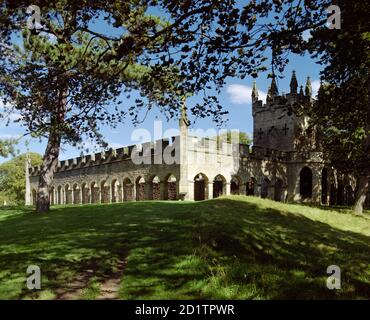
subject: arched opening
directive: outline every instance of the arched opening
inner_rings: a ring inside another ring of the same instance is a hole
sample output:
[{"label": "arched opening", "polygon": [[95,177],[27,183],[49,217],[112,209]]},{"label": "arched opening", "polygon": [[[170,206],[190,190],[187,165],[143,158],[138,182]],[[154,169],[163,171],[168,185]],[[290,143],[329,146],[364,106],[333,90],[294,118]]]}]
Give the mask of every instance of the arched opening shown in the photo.
[{"label": "arched opening", "polygon": [[261,182],[261,198],[267,198],[269,193],[270,181],[267,177],[264,177],[262,181]]},{"label": "arched opening", "polygon": [[110,187],[107,181],[102,181],[100,186],[101,188],[101,203],[109,203],[110,201]]},{"label": "arched opening", "polygon": [[55,195],[54,197],[55,193],[55,189],[56,188],[52,187],[51,186],[49,194],[50,204],[53,205],[55,204]]},{"label": "arched opening", "polygon": [[112,197],[111,202],[115,203],[118,202],[122,202],[122,186],[117,179],[113,179],[111,185]]},{"label": "arched opening", "polygon": [[62,186],[58,186],[57,191],[57,202],[60,206],[63,202],[62,197]]},{"label": "arched opening", "polygon": [[177,200],[177,181],[176,177],[172,174],[171,174],[166,178],[165,183],[166,183],[165,188],[165,199],[168,200]]},{"label": "arched opening", "polygon": [[208,198],[207,193],[208,195],[208,179],[205,175],[200,173],[201,174],[197,174],[194,179],[194,200],[199,201],[204,200]]},{"label": "arched opening", "polygon": [[325,205],[328,201],[328,172],[327,168],[323,168],[322,170],[321,183],[321,203]]},{"label": "arched opening", "polygon": [[82,202],[83,204],[87,204],[90,203],[89,194],[89,189],[86,183],[83,183],[81,189],[82,187]]},{"label": "arched opening", "polygon": [[36,205],[37,199],[37,191],[34,189],[32,189],[32,204],[35,205]]},{"label": "arched opening", "polygon": [[213,185],[213,198],[216,198],[225,194],[226,194],[226,180],[222,175],[218,175],[214,178]]},{"label": "arched opening", "polygon": [[277,179],[275,183],[274,194],[274,200],[277,201],[283,201],[283,180],[281,179]]},{"label": "arched opening", "polygon": [[312,198],[312,172],[310,168],[309,167],[305,167],[301,170],[300,175],[300,194],[302,199]]},{"label": "arched opening", "polygon": [[145,179],[142,177],[138,177],[136,181],[136,200],[138,201],[142,201],[146,199],[145,193],[146,183]]},{"label": "arched opening", "polygon": [[354,203],[354,193],[352,188],[351,185],[347,185],[345,188],[345,201],[344,201],[346,205],[353,205]]},{"label": "arched opening", "polygon": [[76,204],[80,204],[81,202],[81,192],[80,187],[76,184],[74,184],[73,189],[73,203]]},{"label": "arched opening", "polygon": [[240,194],[240,189],[241,181],[239,177],[233,176],[230,183],[230,193],[234,195],[236,195]]},{"label": "arched opening", "polygon": [[337,205],[342,205],[344,204],[344,200],[345,194],[344,196],[345,191],[344,187],[343,180],[338,180],[337,198]]},{"label": "arched opening", "polygon": [[65,187],[65,203],[68,204],[72,204],[72,190],[68,184]]},{"label": "arched opening", "polygon": [[125,178],[123,181],[123,200],[126,201],[133,201],[133,184],[129,178]]},{"label": "arched opening", "polygon": [[246,185],[246,194],[250,196],[254,196],[255,194],[256,179],[254,177],[250,177],[247,182]]},{"label": "arched opening", "polygon": [[160,180],[158,176],[154,176],[150,181],[149,188],[150,186],[149,194],[150,200],[160,200],[161,198],[161,189]]},{"label": "arched opening", "polygon": [[337,197],[337,189],[334,183],[331,183],[330,188],[330,197],[329,204],[332,205],[336,205],[337,201],[336,203]]},{"label": "arched opening", "polygon": [[99,187],[96,182],[92,182],[91,185],[91,203],[99,203],[100,201],[100,191]]}]

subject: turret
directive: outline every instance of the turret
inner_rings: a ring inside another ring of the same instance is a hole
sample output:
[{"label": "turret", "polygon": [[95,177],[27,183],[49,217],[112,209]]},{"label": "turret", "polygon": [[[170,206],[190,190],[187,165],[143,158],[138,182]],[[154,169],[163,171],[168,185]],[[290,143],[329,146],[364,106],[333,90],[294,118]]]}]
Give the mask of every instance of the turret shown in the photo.
[{"label": "turret", "polygon": [[300,90],[299,95],[302,96],[304,95],[303,88],[302,84],[300,87]]},{"label": "turret", "polygon": [[290,83],[290,94],[297,94],[298,90],[298,84],[295,71],[293,69],[292,76]]},{"label": "turret", "polygon": [[254,102],[258,101],[258,91],[256,81],[253,82],[252,97],[252,103],[256,103]]},{"label": "turret", "polygon": [[312,87],[310,77],[307,77],[306,85],[305,90],[305,95],[310,98],[312,97]]},{"label": "turret", "polygon": [[271,94],[271,96],[272,98],[278,96],[279,94],[276,82],[275,75],[273,75],[270,88]]}]

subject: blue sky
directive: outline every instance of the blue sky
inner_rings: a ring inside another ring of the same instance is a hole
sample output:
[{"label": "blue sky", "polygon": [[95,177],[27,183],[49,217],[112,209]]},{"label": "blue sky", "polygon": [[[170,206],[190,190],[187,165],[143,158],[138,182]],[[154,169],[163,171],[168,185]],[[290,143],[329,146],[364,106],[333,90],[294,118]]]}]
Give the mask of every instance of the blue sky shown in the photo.
[{"label": "blue sky", "polygon": [[[251,107],[251,87],[253,82],[253,78],[246,78],[242,80],[237,78],[229,78],[219,97],[219,99],[224,108],[229,111],[228,121],[222,128],[230,130],[235,129],[246,132],[251,135],[253,131],[253,123]],[[137,128],[141,128],[149,130],[154,141],[154,121],[163,120],[163,131],[178,127],[178,119],[173,119],[167,122],[164,116],[157,110],[152,110],[148,114],[140,126],[135,128],[128,119],[116,128],[103,127],[102,131],[106,139],[109,143],[110,147],[114,148],[137,143],[131,139],[132,132]],[[284,71],[285,78],[278,80],[279,92],[289,92],[289,86],[292,70],[296,70],[299,85],[304,85],[306,81],[307,76],[310,76],[313,86],[314,92],[318,90],[320,66],[308,56],[291,55],[289,64]],[[20,136],[25,132],[19,124],[11,123],[9,126],[5,126],[5,121],[0,121],[0,139],[12,138]],[[46,141],[41,141],[27,137],[29,144],[27,148],[25,144],[26,140],[22,139],[17,147],[22,154],[28,150],[43,154],[46,145]],[[82,153],[79,149],[67,145],[63,145],[60,157],[61,160],[78,156]],[[260,98],[264,97],[271,80],[267,78],[267,74],[261,74],[257,80],[257,85],[259,90]],[[219,129],[211,119],[200,119],[194,125],[194,129],[200,128],[206,130],[212,128]],[[193,96],[187,100],[188,107],[190,107],[202,98],[199,96]],[[91,149],[94,146],[88,141],[83,142]],[[10,119],[16,119],[18,114],[13,114]],[[0,163],[7,160],[0,157]],[[97,29],[103,26],[98,24]],[[156,139],[161,138],[157,136]]]},{"label": "blue sky", "polygon": [[[251,87],[253,82],[253,78],[246,78],[242,80],[237,78],[230,78],[220,94],[219,99],[224,108],[229,111],[228,122],[222,127],[229,130],[236,129],[252,134],[253,130],[253,122],[251,106]],[[131,139],[132,132],[137,128],[143,128],[149,130],[152,136],[154,136],[154,121],[163,121],[163,131],[169,129],[178,127],[178,119],[173,119],[167,122],[164,116],[157,110],[151,110],[141,125],[135,128],[130,122],[129,119],[114,129],[103,127],[103,133],[112,148],[116,148],[126,145],[137,143]],[[307,56],[303,57],[302,56],[292,55],[291,60],[284,73],[286,77],[278,80],[279,92],[289,92],[289,84],[292,70],[296,70],[299,85],[304,85],[306,81],[307,75],[311,77],[314,91],[318,90],[320,66]],[[21,136],[25,132],[19,124],[12,123],[8,126],[5,126],[5,121],[0,122],[0,138],[9,138]],[[271,80],[266,78],[265,74],[256,79],[260,97],[264,97]],[[79,156],[81,151],[76,148],[64,144],[60,159],[64,159]],[[45,141],[41,141],[27,138],[29,142],[28,149],[33,152],[43,153],[46,145]],[[219,129],[211,119],[199,119],[194,125],[194,129],[200,128],[206,130],[212,128]],[[19,151],[24,153],[27,149],[25,145],[26,139],[22,139],[18,146]],[[201,97],[195,96],[188,99],[187,103],[188,107],[196,103]],[[14,114],[10,119],[16,119],[18,115]],[[7,159],[0,158],[0,163]],[[89,146],[91,142],[85,141]]]}]

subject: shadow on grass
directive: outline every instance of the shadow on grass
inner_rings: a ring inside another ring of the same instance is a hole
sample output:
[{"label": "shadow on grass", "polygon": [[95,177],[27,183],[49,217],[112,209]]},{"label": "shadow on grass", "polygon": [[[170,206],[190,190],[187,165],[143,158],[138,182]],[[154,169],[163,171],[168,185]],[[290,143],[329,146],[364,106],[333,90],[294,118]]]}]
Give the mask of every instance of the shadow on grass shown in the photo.
[{"label": "shadow on grass", "polygon": [[[34,293],[25,289],[26,267],[31,264],[40,265],[42,274],[42,288],[57,297],[69,290],[68,283],[73,283],[89,270],[92,277],[102,281],[114,272],[118,261],[124,259],[127,263],[123,272],[120,295],[124,299],[338,299],[370,298],[370,238],[362,234],[336,229],[326,224],[308,219],[302,215],[261,207],[251,199],[244,200],[220,199],[201,202],[136,202],[121,204],[54,208],[48,215],[26,214],[11,215],[0,223],[0,297],[8,299],[40,297],[40,293]],[[337,291],[326,289],[327,267],[334,264],[342,268],[342,289]]]}]

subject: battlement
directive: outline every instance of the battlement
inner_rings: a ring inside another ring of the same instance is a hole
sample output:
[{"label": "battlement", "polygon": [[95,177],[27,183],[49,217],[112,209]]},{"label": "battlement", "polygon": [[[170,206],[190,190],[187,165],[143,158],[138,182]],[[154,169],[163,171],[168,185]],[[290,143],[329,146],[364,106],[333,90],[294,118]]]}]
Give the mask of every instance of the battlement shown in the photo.
[{"label": "battlement", "polygon": [[[59,161],[57,167],[56,172],[61,172],[76,169],[78,169],[121,161],[130,160],[133,152],[136,152],[140,156],[152,156],[162,154],[166,148],[174,142],[177,137],[171,137],[169,140],[167,138],[145,143],[118,148],[82,156]],[[29,168],[29,174],[32,176],[36,176],[40,174],[41,166]]]}]

